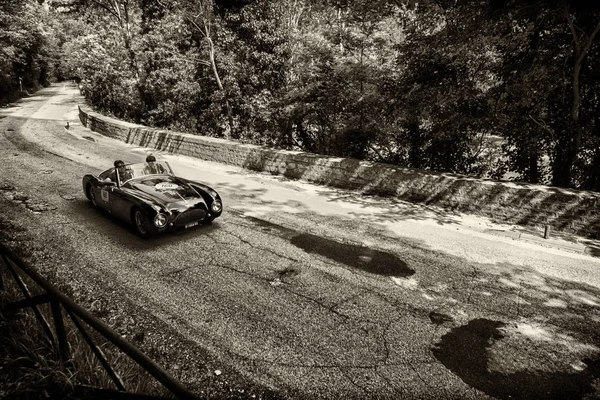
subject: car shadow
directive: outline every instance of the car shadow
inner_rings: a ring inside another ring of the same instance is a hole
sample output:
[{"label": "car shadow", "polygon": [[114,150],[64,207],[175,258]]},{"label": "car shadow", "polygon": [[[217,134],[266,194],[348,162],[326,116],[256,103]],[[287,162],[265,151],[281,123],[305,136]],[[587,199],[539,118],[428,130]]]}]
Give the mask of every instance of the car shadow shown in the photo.
[{"label": "car shadow", "polygon": [[195,227],[187,229],[177,229],[165,231],[155,235],[145,238],[138,235],[133,225],[118,218],[106,211],[94,206],[88,200],[82,200],[77,202],[73,202],[71,206],[73,212],[84,217],[79,221],[83,226],[88,225],[88,230],[97,232],[109,240],[113,245],[120,246],[124,246],[132,250],[142,250],[154,249],[158,247],[171,245],[181,241],[195,239],[206,235],[206,234],[218,229],[219,224],[216,220],[211,223],[201,224]]}]

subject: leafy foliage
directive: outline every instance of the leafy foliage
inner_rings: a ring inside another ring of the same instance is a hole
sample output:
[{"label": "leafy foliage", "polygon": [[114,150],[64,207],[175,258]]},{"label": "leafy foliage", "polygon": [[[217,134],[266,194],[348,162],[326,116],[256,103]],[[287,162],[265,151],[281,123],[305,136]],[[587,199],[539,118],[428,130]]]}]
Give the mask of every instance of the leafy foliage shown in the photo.
[{"label": "leafy foliage", "polygon": [[[506,167],[519,173],[519,178],[534,183],[540,182],[563,186],[600,189],[589,182],[600,165],[595,157],[597,122],[598,98],[592,93],[597,92],[599,82],[592,67],[597,59],[600,51],[594,31],[600,29],[600,7],[577,1],[569,3],[557,2],[534,3],[510,1],[505,8],[496,10],[497,35],[506,38],[499,44],[504,63],[499,71],[502,81],[495,92],[497,108],[498,133],[507,138],[506,151],[507,156]],[[584,48],[589,43],[589,50]]]},{"label": "leafy foliage", "polygon": [[18,97],[20,93],[30,89],[34,90],[41,85],[47,84],[51,74],[52,40],[52,28],[42,26],[46,13],[47,12],[34,1],[15,2],[8,0],[0,0],[0,104]]},{"label": "leafy foliage", "polygon": [[[600,190],[600,176],[598,72],[593,67],[599,59],[600,8],[588,2],[517,0],[476,2],[364,0],[255,0],[233,1],[211,0],[49,0],[52,12],[44,14],[30,2],[25,8],[43,16],[24,34],[16,21],[24,6],[1,0],[0,24],[6,62],[0,63],[0,84],[14,89],[17,75],[26,70],[38,81],[51,73],[55,79],[81,76],[89,102],[103,111],[144,124],[283,148],[385,162],[422,169]],[[493,141],[503,142],[502,153],[495,157],[484,144]],[[44,35],[38,27],[42,26],[55,35]]]}]

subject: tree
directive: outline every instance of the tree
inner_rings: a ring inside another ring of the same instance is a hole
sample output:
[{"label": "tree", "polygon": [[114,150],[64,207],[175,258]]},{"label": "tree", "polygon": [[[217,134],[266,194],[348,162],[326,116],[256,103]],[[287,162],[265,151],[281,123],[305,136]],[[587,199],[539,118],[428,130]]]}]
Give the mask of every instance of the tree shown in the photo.
[{"label": "tree", "polygon": [[[130,94],[134,96],[126,104],[126,114],[137,122],[141,122],[147,112],[148,97],[145,91],[145,74],[139,63],[137,51],[135,47],[139,36],[141,13],[138,3],[134,0],[77,0],[81,3],[80,12],[88,13],[88,19],[94,26],[96,30],[102,30],[104,35],[111,35],[106,38],[111,48],[116,44],[122,46],[124,52],[118,51],[118,54],[124,53],[123,59],[127,61],[128,73],[122,67],[116,68],[123,72],[127,80],[131,76],[135,93]],[[105,27],[112,27],[116,36],[111,38],[113,30]],[[101,46],[107,42],[98,44]]]},{"label": "tree", "polygon": [[361,158],[383,158],[379,154],[384,131],[379,125],[382,107],[386,102],[385,94],[381,90],[381,84],[394,67],[395,51],[393,45],[398,29],[394,7],[391,2],[384,1],[372,2],[315,2],[308,3],[303,11],[306,15],[293,37],[292,47],[295,61],[291,67],[290,75],[295,78],[290,80],[281,101],[280,125],[285,133],[286,142],[303,149],[328,154]]},{"label": "tree", "polygon": [[415,1],[279,0],[51,0],[69,13],[78,12],[88,26],[82,30],[66,23],[70,38],[60,38],[68,68],[63,71],[79,71],[93,90],[89,92],[93,103],[119,116],[150,124],[286,148],[393,163],[418,168],[482,176],[490,168],[482,163],[482,149],[488,135],[500,135],[504,141],[504,153],[494,174],[501,178],[507,170],[519,180],[585,188],[600,188],[599,116],[599,73],[591,67],[600,61],[600,7],[581,1],[506,0],[483,2],[436,0]]},{"label": "tree", "polygon": [[[589,54],[592,46],[596,40],[600,31],[600,14],[596,15],[590,21],[588,12],[593,11],[589,9],[587,4],[583,9],[573,10],[565,4],[564,11],[566,20],[573,39],[572,72],[571,82],[572,90],[571,122],[572,128],[571,139],[568,144],[562,168],[557,169],[553,181],[556,185],[563,186],[571,186],[573,183],[573,170],[576,159],[579,154],[584,133],[582,123],[580,117],[582,106],[582,94],[581,81],[582,69]],[[585,29],[586,25],[589,26],[588,30]]]},{"label": "tree", "polygon": [[0,102],[9,101],[14,98],[14,94],[26,89],[36,89],[41,85],[47,84],[52,74],[50,60],[52,51],[49,44],[50,32],[42,30],[42,22],[46,17],[46,11],[35,1],[16,2],[5,0],[0,0],[0,94]]},{"label": "tree", "polygon": [[[565,187],[582,186],[586,180],[586,174],[593,159],[586,147],[593,143],[594,122],[593,115],[598,106],[598,100],[594,93],[598,89],[598,79],[592,79],[594,72],[589,61],[598,56],[597,38],[600,27],[600,7],[577,1],[566,3],[561,1],[543,2],[512,1],[498,6],[494,15],[498,33],[503,39],[501,45],[504,61],[499,73],[503,82],[496,92],[498,103],[497,114],[500,121],[498,128],[508,139],[508,168],[521,172],[524,179],[536,183],[542,181]],[[543,177],[548,170],[548,178]]]},{"label": "tree", "polygon": [[396,46],[399,50],[396,69],[387,81],[387,93],[391,100],[386,116],[396,127],[396,134],[391,136],[391,146],[397,150],[390,156],[397,162],[410,167],[469,174],[481,173],[477,163],[477,149],[474,145],[477,138],[486,131],[485,120],[490,111],[486,96],[492,86],[497,84],[491,73],[496,54],[493,44],[480,28],[482,22],[480,5],[465,4],[445,6],[432,2],[416,7],[404,7],[401,11],[407,38]]},{"label": "tree", "polygon": [[181,14],[193,33],[193,38],[200,52],[206,58],[200,58],[195,61],[209,67],[211,71],[218,89],[223,95],[229,127],[225,132],[225,136],[229,138],[234,130],[234,124],[232,111],[230,101],[223,85],[215,57],[217,49],[213,40],[214,30],[216,23],[216,16],[213,0],[189,0],[181,2]]}]

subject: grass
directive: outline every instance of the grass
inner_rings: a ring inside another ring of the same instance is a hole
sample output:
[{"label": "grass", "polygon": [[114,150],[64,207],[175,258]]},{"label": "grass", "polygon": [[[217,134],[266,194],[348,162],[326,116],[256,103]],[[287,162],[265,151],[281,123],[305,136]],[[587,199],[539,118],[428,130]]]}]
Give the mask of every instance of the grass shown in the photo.
[{"label": "grass", "polygon": [[[63,313],[71,355],[71,359],[68,366],[64,365],[56,348],[46,336],[41,325],[30,309],[23,309],[12,313],[0,314],[0,398],[21,399],[53,399],[72,398],[77,385],[82,385],[116,390],[116,387],[71,320],[63,309]],[[139,366],[111,344],[107,342],[82,322],[88,333],[102,350],[112,367],[121,377],[128,392],[167,397],[167,391]],[[0,270],[4,279],[5,290],[0,292],[0,305],[21,300],[23,296],[11,277],[7,276],[5,265],[0,261]],[[42,305],[37,307],[54,330],[52,315],[49,305]],[[32,291],[33,285],[27,285]]]}]

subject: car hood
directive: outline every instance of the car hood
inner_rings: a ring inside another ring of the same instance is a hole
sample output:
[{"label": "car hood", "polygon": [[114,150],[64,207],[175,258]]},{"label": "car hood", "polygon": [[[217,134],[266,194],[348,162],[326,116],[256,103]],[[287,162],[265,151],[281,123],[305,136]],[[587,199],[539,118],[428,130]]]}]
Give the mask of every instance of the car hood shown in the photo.
[{"label": "car hood", "polygon": [[166,176],[150,176],[132,180],[125,185],[139,197],[149,200],[170,210],[190,208],[199,203],[205,203],[200,193],[199,193],[185,181],[176,177],[164,175]]}]

